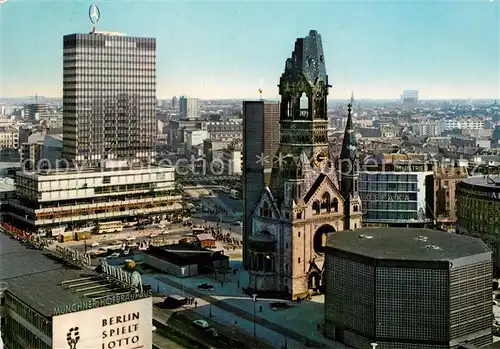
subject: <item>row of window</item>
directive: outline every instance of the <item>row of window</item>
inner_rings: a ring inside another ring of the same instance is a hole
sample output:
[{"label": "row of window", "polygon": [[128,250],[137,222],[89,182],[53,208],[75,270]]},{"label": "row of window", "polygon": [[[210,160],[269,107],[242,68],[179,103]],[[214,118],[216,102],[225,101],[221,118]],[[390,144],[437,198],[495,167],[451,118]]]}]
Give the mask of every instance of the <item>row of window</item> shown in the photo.
[{"label": "row of window", "polygon": [[[5,303],[6,307],[10,309],[16,313],[28,322],[51,338],[52,336],[52,326],[51,322],[44,317],[39,314],[19,301],[9,293],[6,294]],[[13,320],[9,318],[9,320]],[[33,347],[37,348],[36,346]]]},{"label": "row of window", "polygon": [[382,191],[393,192],[414,192],[418,191],[418,183],[409,183],[405,182],[401,183],[393,182],[361,182],[360,180],[359,186],[359,190],[361,191],[378,192]]},{"label": "row of window", "polygon": [[367,182],[371,183],[376,182],[397,182],[395,183],[407,182],[418,183],[418,175],[407,174],[389,173],[371,173],[361,172],[360,175],[360,182]]}]

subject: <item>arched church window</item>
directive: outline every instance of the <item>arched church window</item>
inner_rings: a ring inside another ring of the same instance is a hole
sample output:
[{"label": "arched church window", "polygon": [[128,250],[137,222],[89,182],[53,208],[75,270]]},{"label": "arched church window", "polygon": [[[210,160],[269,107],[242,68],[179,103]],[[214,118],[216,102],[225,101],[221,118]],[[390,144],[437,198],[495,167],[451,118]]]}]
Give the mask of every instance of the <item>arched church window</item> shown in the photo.
[{"label": "arched church window", "polygon": [[338,212],[338,210],[339,202],[337,198],[334,198],[331,203],[331,208],[334,212]]},{"label": "arched church window", "polygon": [[266,202],[264,202],[260,210],[260,214],[262,217],[266,217],[270,218],[271,216],[271,210],[268,203]]},{"label": "arched church window", "polygon": [[315,212],[314,213],[316,214],[320,214],[320,205],[319,201],[314,201],[312,207]]},{"label": "arched church window", "polygon": [[301,94],[300,100],[299,105],[300,103],[300,109],[302,110],[306,109],[307,110],[309,106],[309,100],[305,92]]},{"label": "arched church window", "polygon": [[326,193],[324,193],[322,197],[321,208],[322,210],[326,210],[327,212],[331,212],[330,201],[330,195],[327,191]]}]

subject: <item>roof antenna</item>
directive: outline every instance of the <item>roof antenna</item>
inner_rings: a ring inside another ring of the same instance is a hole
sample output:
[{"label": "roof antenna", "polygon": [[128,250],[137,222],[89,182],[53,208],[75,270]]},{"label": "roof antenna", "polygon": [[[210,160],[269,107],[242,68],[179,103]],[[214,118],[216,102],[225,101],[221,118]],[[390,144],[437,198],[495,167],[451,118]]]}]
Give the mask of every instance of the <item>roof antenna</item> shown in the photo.
[{"label": "roof antenna", "polygon": [[258,90],[260,97],[261,102],[263,100],[262,95],[263,91],[262,86],[263,83],[261,78],[259,84],[260,86]]}]

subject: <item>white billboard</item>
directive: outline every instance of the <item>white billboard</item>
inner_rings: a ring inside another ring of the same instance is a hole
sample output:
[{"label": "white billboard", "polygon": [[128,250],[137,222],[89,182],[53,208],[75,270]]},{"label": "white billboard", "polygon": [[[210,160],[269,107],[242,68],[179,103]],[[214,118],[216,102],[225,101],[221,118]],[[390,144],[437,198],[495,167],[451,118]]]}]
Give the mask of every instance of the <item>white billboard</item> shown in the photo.
[{"label": "white billboard", "polygon": [[53,317],[53,329],[52,348],[57,349],[152,349],[152,297],[141,299],[113,305],[60,315]]}]

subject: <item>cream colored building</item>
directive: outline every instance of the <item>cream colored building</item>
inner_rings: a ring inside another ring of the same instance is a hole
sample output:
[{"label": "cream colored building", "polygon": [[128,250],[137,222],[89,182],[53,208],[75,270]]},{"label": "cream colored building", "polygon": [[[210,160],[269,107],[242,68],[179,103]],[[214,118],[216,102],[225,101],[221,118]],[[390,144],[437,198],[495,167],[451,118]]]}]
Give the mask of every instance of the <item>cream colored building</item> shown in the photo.
[{"label": "cream colored building", "polygon": [[108,168],[85,170],[44,170],[34,173],[18,172],[15,179],[16,189],[16,197],[10,200],[11,210],[10,214],[13,225],[19,228],[34,232],[42,228],[48,228],[71,224],[76,227],[92,225],[99,221],[110,221],[119,220],[140,215],[151,216],[161,216],[180,210],[182,197],[175,189],[175,169],[171,167],[152,167],[148,168],[132,167],[124,168]]},{"label": "cream colored building", "polygon": [[18,149],[19,147],[19,132],[16,128],[12,127],[0,127],[0,148],[2,149],[9,148],[14,149]]}]

